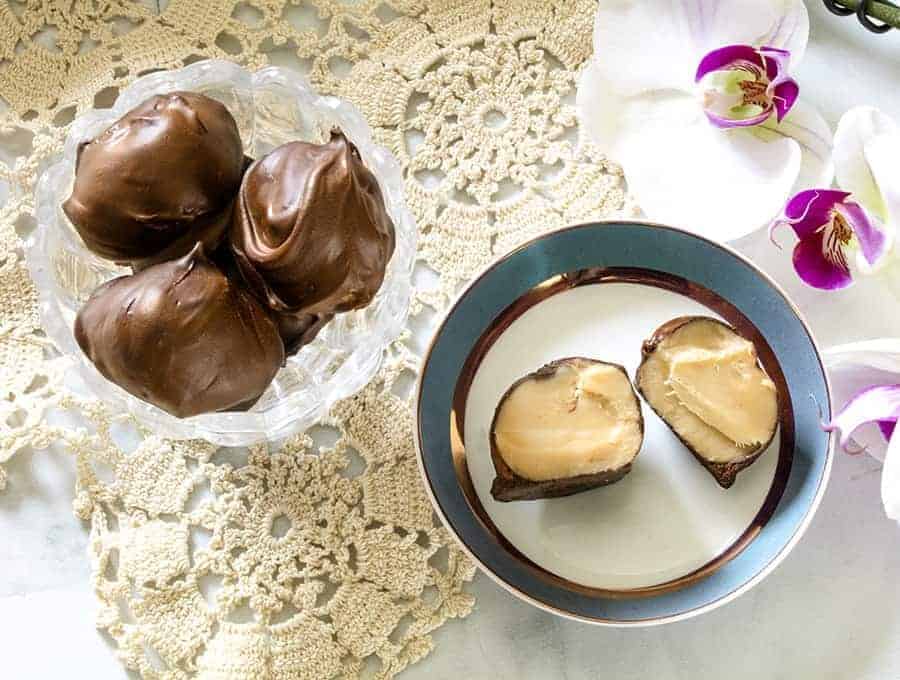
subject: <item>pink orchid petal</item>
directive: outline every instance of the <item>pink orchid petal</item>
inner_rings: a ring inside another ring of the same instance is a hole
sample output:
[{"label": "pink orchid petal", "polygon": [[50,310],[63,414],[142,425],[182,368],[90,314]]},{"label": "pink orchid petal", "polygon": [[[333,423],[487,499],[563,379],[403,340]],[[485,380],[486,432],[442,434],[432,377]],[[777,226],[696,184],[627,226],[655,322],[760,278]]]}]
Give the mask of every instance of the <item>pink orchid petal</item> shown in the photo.
[{"label": "pink orchid petal", "polygon": [[853,433],[862,426],[869,423],[879,423],[883,421],[896,421],[900,413],[900,385],[881,385],[865,389],[850,400],[825,427],[826,431],[839,433],[839,442],[844,449],[850,444]]},{"label": "pink orchid petal", "polygon": [[765,65],[763,59],[758,50],[750,45],[729,45],[714,50],[705,55],[701,60],[696,71],[695,82],[698,82],[710,73],[731,67],[737,62],[748,62],[758,67],[762,73],[765,69]]},{"label": "pink orchid petal", "polygon": [[773,227],[780,223],[787,223],[794,229],[795,233],[801,240],[809,237],[830,220],[832,209],[846,199],[850,194],[842,191],[826,189],[808,189],[800,192],[793,196],[786,204],[782,218],[776,221]]},{"label": "pink orchid petal", "polygon": [[823,232],[819,232],[802,239],[797,244],[793,252],[793,264],[798,275],[804,282],[813,287],[825,290],[838,290],[848,286],[853,282],[849,271],[825,258],[823,254]]},{"label": "pink orchid petal", "polygon": [[896,418],[893,420],[880,420],[876,422],[880,430],[886,441],[890,441],[891,438],[896,428],[897,422]]},{"label": "pink orchid petal", "polygon": [[770,81],[776,81],[779,77],[783,77],[788,71],[790,65],[791,57],[790,51],[769,46],[762,46],[758,51],[764,61],[765,65],[766,73]]},{"label": "pink orchid petal", "polygon": [[889,240],[886,234],[875,226],[869,219],[865,211],[855,202],[845,202],[837,205],[833,208],[844,217],[852,229],[858,240],[862,254],[870,265],[874,265],[886,251]]},{"label": "pink orchid petal", "polygon": [[773,98],[777,119],[780,123],[797,101],[799,94],[799,85],[789,74],[789,68],[791,60],[791,55],[789,51],[772,47],[763,47],[758,50],[765,62],[767,76],[770,82],[770,90]]},{"label": "pink orchid petal", "polygon": [[773,99],[777,120],[782,121],[797,101],[799,94],[799,86],[796,81],[791,78],[787,78],[775,87]]}]

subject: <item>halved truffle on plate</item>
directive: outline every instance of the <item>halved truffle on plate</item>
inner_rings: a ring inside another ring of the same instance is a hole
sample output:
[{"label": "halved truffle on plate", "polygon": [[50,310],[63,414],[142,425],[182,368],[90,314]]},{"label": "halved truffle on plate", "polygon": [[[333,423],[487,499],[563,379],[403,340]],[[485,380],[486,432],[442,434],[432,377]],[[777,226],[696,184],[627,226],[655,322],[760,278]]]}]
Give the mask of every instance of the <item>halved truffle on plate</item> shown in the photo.
[{"label": "halved truffle on plate", "polygon": [[724,489],[732,486],[738,473],[760,457],[774,437],[779,421],[778,395],[775,385],[760,364],[756,347],[724,322],[709,317],[692,316],[676,318],[659,327],[642,347],[643,359],[638,370],[636,382],[639,391],[652,408]]},{"label": "halved truffle on plate", "polygon": [[567,358],[555,361],[516,381],[501,398],[491,426],[490,445],[496,476],[491,489],[492,496],[499,501],[531,500],[567,496],[618,481],[628,473],[643,441],[643,420],[640,405],[625,369],[618,365],[585,358]]}]

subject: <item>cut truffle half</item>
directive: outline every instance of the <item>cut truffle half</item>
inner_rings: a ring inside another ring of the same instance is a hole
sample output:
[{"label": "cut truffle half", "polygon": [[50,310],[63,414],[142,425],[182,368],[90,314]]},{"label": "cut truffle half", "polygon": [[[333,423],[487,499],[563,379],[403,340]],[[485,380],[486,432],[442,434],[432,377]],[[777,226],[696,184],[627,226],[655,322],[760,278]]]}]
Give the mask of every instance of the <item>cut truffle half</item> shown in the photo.
[{"label": "cut truffle half", "polygon": [[738,473],[753,463],[765,451],[775,435],[779,419],[778,397],[775,385],[760,364],[756,346],[724,322],[708,317],[693,316],[676,318],[662,325],[642,346],[643,358],[636,377],[638,390],[650,406],[723,488],[732,487]]},{"label": "cut truffle half", "polygon": [[516,381],[502,397],[495,413],[490,432],[491,455],[496,474],[491,490],[492,496],[499,501],[533,500],[566,496],[616,482],[628,473],[643,441],[643,420],[639,401],[625,369],[618,365],[587,358],[568,358],[555,361]]}]

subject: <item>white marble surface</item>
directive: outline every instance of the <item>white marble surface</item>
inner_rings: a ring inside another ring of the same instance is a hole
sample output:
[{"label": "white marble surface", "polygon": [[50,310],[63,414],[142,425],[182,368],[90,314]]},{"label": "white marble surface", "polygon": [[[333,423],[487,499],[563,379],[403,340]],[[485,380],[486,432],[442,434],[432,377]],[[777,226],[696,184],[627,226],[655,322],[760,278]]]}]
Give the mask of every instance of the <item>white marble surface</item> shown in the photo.
[{"label": "white marble surface", "polygon": [[[463,622],[451,622],[435,634],[436,651],[402,677],[440,679],[471,678],[585,678],[703,680],[817,679],[880,680],[900,677],[900,527],[884,518],[879,499],[879,464],[868,458],[837,458],[826,497],[803,542],[767,580],[741,599],[698,619],[653,629],[614,631],[561,620],[520,603],[484,576],[478,576],[471,588],[478,600],[475,612]],[[15,457],[8,465],[9,485],[0,498],[0,677],[21,680],[84,677],[100,680],[128,677],[112,655],[107,639],[93,630],[94,605],[86,556],[86,528],[71,515],[75,470],[66,454],[53,451]],[[809,52],[799,74],[804,97],[817,104],[832,124],[852,105],[874,103],[900,119],[900,31],[880,38],[867,35],[852,20],[829,16],[817,0],[808,0],[814,26]],[[872,286],[862,285],[828,297],[800,288],[787,267],[787,252],[777,252],[759,235],[739,245],[784,284],[807,315],[822,345],[870,336],[900,334],[898,301],[872,296]]]}]

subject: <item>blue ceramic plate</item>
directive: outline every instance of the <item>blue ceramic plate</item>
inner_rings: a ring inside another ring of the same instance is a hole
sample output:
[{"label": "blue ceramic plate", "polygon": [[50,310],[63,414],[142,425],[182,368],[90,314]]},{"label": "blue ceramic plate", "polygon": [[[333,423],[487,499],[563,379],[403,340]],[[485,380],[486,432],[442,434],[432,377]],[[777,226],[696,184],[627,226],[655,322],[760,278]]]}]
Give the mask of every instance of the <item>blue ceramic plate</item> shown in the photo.
[{"label": "blue ceramic plate", "polygon": [[[426,354],[417,390],[417,450],[426,485],[437,511],[456,538],[486,572],[519,598],[557,614],[594,623],[622,626],[657,624],[697,615],[733,599],[763,579],[785,557],[804,532],[824,492],[832,458],[831,439],[819,426],[830,414],[829,387],[816,345],[798,312],[777,285],[750,262],[728,248],[677,229],[644,223],[619,221],[576,226],[536,238],[493,264],[468,286],[442,321]],[[700,314],[723,319],[754,343],[779,392],[780,427],[772,443],[758,461],[739,474],[733,488],[723,490],[644,403],[645,439],[631,472],[615,484],[565,498],[509,503],[497,503],[488,492],[494,475],[488,439],[489,425],[501,396],[514,380],[550,361],[566,356],[586,356],[622,364],[633,377],[641,357],[641,343],[661,324],[677,316]]]}]

